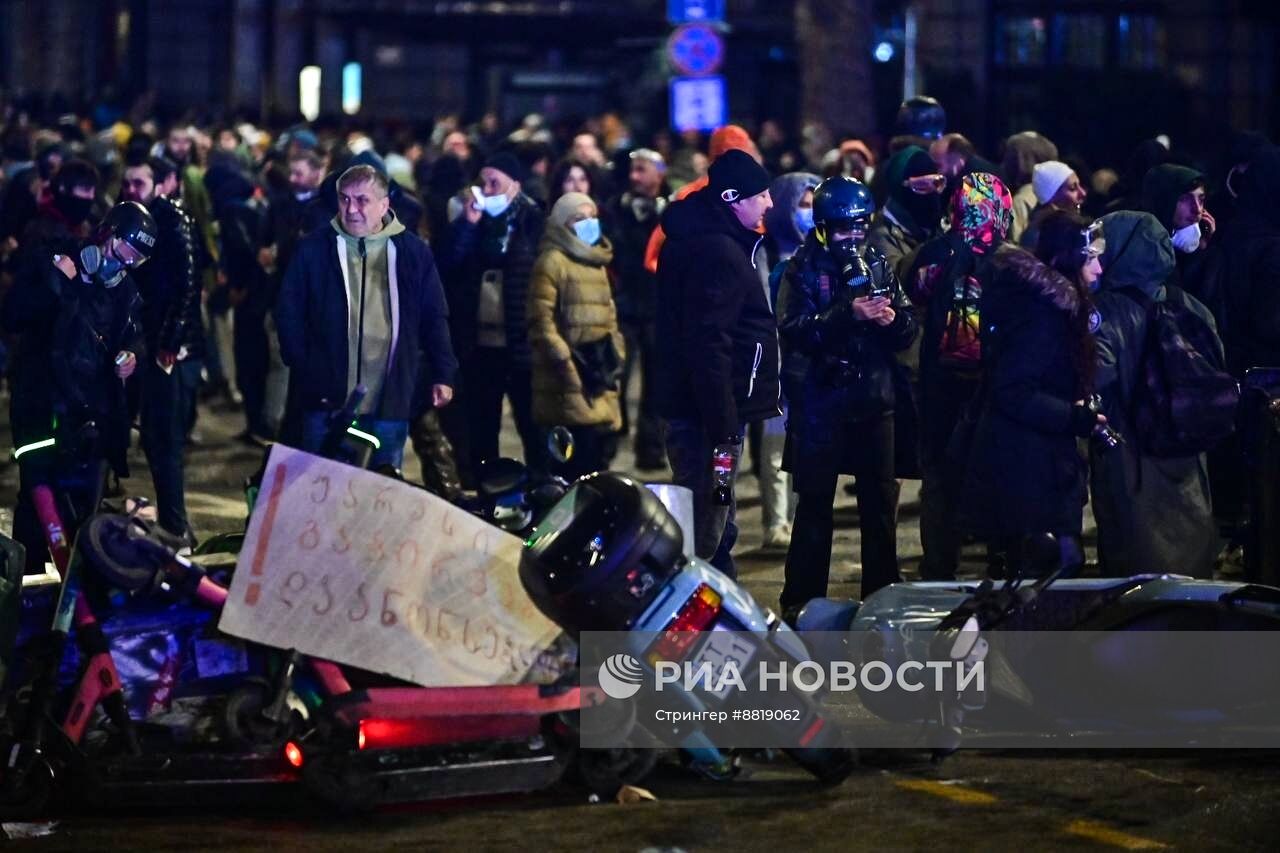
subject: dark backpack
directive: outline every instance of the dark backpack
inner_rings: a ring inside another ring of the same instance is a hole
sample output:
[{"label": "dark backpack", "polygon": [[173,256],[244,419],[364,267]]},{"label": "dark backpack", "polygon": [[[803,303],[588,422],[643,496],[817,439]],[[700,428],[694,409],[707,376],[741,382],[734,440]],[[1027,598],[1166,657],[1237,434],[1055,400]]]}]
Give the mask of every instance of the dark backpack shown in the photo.
[{"label": "dark backpack", "polygon": [[1181,290],[1169,286],[1166,301],[1158,302],[1135,290],[1120,291],[1143,307],[1146,315],[1146,331],[1129,415],[1140,447],[1147,455],[1166,458],[1190,456],[1208,451],[1234,432],[1240,395],[1238,381],[1225,371],[1222,344],[1213,328],[1186,305]]}]

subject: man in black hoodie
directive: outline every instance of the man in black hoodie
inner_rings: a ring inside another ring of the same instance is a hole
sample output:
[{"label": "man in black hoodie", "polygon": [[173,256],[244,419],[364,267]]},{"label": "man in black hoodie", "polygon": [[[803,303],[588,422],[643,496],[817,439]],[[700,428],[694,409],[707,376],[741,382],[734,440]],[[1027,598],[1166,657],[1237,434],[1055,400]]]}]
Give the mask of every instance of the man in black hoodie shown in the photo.
[{"label": "man in black hoodie", "polygon": [[[667,237],[659,257],[657,335],[657,408],[665,421],[666,445],[675,483],[690,488],[694,494],[695,552],[732,578],[736,573],[730,552],[737,536],[732,488],[745,424],[779,415],[778,344],[776,322],[756,267],[756,254],[762,238],[756,230],[771,204],[768,173],[746,152],[731,150],[718,157],[711,167],[708,186],[669,206],[661,221]],[[732,457],[728,501],[717,500],[713,458]]]},{"label": "man in black hoodie", "polygon": [[1169,232],[1176,252],[1179,284],[1194,295],[1200,296],[1200,284],[1204,269],[1205,252],[1216,227],[1214,218],[1205,207],[1206,190],[1204,176],[1194,169],[1170,163],[1154,166],[1143,178],[1143,209],[1156,216]]}]

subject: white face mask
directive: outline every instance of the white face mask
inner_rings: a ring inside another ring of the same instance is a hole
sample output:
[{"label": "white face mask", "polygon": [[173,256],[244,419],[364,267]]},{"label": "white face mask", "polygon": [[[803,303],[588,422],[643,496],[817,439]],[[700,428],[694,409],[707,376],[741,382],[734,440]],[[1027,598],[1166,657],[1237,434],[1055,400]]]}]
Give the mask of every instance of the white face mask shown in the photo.
[{"label": "white face mask", "polygon": [[473,187],[472,192],[477,204],[484,213],[492,217],[498,217],[507,210],[512,201],[506,194],[490,196],[483,195],[478,187]]},{"label": "white face mask", "polygon": [[1185,253],[1192,253],[1198,249],[1201,239],[1201,229],[1198,221],[1176,231],[1172,235],[1172,242],[1175,250]]}]

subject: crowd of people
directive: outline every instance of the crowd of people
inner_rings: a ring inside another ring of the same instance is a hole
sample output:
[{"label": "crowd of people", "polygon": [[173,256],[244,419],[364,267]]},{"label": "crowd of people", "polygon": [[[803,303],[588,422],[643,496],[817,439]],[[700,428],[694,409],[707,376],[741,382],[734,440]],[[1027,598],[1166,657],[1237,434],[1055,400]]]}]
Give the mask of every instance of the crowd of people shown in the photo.
[{"label": "crowd of people", "polygon": [[[403,468],[406,442],[419,454],[424,485],[451,500],[476,486],[482,462],[497,457],[505,402],[510,406],[529,467],[578,475],[608,468],[628,440],[640,473],[665,471],[693,491],[697,553],[731,576],[737,532],[733,482],[748,443],[763,499],[764,547],[788,552],[781,606],[788,615],[827,588],[838,476],[853,475],[859,514],[863,596],[900,579],[896,531],[901,480],[921,479],[922,578],[953,578],[966,539],[986,541],[993,576],[1024,570],[1020,544],[1027,534],[1053,532],[1077,564],[1084,505],[1092,495],[1101,572],[1116,575],[1154,570],[1208,576],[1221,549],[1220,524],[1237,521],[1247,497],[1241,457],[1224,424],[1234,384],[1250,367],[1280,364],[1280,150],[1258,133],[1234,134],[1227,171],[1209,176],[1163,140],[1141,141],[1123,170],[1089,169],[1033,130],[1010,135],[992,160],[948,126],[942,104],[921,96],[903,104],[893,136],[882,146],[809,127],[794,146],[776,122],[675,136],[662,131],[641,147],[617,115],[552,127],[534,115],[506,134],[493,114],[468,127],[450,115],[422,135],[295,125],[273,134],[258,128],[64,117],[46,124],[11,109],[0,128],[0,267],[11,421],[22,479],[14,531],[38,566],[45,550],[26,495],[53,475],[51,454],[26,451],[57,435],[65,451],[93,423],[93,452],[122,477],[135,425],[151,469],[161,528],[188,547],[196,541],[185,511],[183,457],[203,398],[243,409],[242,442],[320,449],[330,416],[358,385],[367,388],[356,419],[380,444],[373,464]],[[576,451],[568,464],[547,459],[545,433],[555,425],[571,429]],[[1184,364],[1165,342],[1176,338],[1191,355]]]}]

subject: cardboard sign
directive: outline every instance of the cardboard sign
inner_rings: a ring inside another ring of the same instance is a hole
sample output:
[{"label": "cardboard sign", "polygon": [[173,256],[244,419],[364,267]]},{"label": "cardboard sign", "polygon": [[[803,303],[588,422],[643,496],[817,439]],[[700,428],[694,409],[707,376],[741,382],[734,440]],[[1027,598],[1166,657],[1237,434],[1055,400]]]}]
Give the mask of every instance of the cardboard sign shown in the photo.
[{"label": "cardboard sign", "polygon": [[537,610],[522,588],[517,572],[521,541],[419,488],[277,444],[272,450],[219,627],[225,633],[267,645],[395,676],[426,686],[467,686],[517,683],[554,677],[559,662],[547,652],[561,632]]}]

